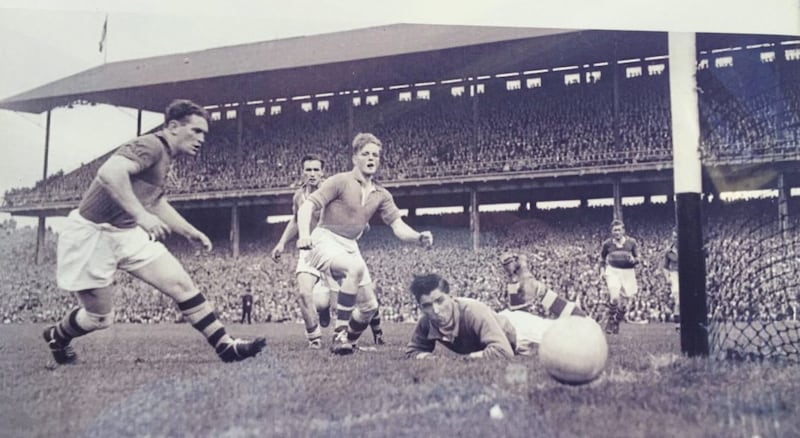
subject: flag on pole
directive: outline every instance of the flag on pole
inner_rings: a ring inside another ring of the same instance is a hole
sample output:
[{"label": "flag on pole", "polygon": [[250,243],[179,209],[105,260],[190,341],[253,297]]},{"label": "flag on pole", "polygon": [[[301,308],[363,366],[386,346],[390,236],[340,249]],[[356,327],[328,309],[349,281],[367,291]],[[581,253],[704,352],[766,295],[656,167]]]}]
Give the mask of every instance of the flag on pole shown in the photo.
[{"label": "flag on pole", "polygon": [[101,37],[99,43],[99,52],[103,52],[106,40],[107,35],[108,15],[107,13],[105,19],[101,33]]}]

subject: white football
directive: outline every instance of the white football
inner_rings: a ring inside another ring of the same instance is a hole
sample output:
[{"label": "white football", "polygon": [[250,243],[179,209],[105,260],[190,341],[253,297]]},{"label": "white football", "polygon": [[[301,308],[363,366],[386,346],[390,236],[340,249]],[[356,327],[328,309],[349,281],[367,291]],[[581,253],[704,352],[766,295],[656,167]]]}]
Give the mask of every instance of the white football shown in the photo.
[{"label": "white football", "polygon": [[554,379],[562,383],[577,385],[591,382],[601,374],[605,366],[608,355],[608,347],[604,332],[598,323],[593,318],[578,316],[570,316],[557,319],[544,334],[539,349],[539,356],[541,364]]}]

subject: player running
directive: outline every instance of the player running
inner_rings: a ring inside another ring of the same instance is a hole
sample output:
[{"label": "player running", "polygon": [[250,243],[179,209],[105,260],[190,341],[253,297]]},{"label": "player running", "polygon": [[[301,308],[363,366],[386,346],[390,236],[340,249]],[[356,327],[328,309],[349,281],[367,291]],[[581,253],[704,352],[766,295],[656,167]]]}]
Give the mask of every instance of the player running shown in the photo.
[{"label": "player running", "polygon": [[80,305],[71,311],[57,324],[46,329],[43,335],[56,362],[62,364],[75,363],[76,355],[70,344],[74,338],[109,327],[114,321],[113,290],[114,274],[120,269],[151,285],[175,301],[180,311],[196,330],[202,333],[221,359],[226,362],[238,361],[257,355],[266,345],[265,339],[260,337],[250,341],[232,338],[217,318],[211,305],[199,290],[177,259],[158,241],[174,231],[210,251],[213,245],[208,237],[185,220],[164,198],[164,185],[174,158],[180,155],[196,156],[204,143],[208,128],[208,115],[205,109],[188,100],[176,100],[167,107],[163,126],[159,131],[138,137],[123,145],[102,165],[76,210],[71,211],[59,238],[57,252],[57,283],[60,288],[75,293]]},{"label": "player running", "polygon": [[[354,137],[352,145],[353,170],[336,174],[322,183],[317,191],[311,194],[297,213],[298,233],[297,248],[310,250],[306,257],[308,263],[320,271],[341,278],[341,286],[337,299],[337,317],[332,352],[342,355],[353,353],[358,339],[368,325],[378,306],[369,271],[358,247],[357,239],[364,231],[371,217],[378,211],[384,223],[388,224],[399,239],[408,242],[416,242],[426,246],[432,245],[433,237],[429,231],[417,232],[403,221],[399,210],[389,192],[372,180],[379,167],[382,143],[376,136],[366,133],[360,133]],[[321,218],[316,228],[310,226],[316,210],[322,210]]]},{"label": "player running", "polygon": [[626,235],[624,224],[621,220],[614,219],[611,224],[612,237],[604,241],[601,248],[601,273],[605,278],[609,293],[609,301],[606,328],[606,332],[610,334],[619,334],[619,324],[624,318],[625,309],[624,304],[625,299],[634,297],[638,292],[638,284],[634,268],[639,263],[638,256],[638,246],[636,240]]}]

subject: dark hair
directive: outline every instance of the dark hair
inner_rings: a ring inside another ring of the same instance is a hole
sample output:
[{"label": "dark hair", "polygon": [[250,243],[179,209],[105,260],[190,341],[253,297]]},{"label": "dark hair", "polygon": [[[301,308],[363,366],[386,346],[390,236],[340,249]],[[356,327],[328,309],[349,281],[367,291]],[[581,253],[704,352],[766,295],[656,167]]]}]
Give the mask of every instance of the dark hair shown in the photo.
[{"label": "dark hair", "polygon": [[319,154],[310,153],[303,156],[301,160],[301,165],[304,166],[304,163],[308,161],[319,161],[321,165],[321,168],[324,169],[325,163],[321,156],[317,155]]},{"label": "dark hair", "polygon": [[370,143],[373,143],[382,148],[382,142],[374,135],[370,133],[358,133],[355,137],[352,143],[352,150],[353,154],[357,153],[365,146]]},{"label": "dark hair", "polygon": [[181,99],[173,100],[165,110],[165,118],[164,125],[165,125],[174,120],[184,124],[187,120],[189,116],[196,115],[208,120],[209,118],[208,112],[204,108],[189,100]]},{"label": "dark hair", "polygon": [[624,228],[624,222],[618,219],[614,219],[611,223],[611,228],[615,227],[616,226],[623,226]]},{"label": "dark hair", "polygon": [[431,274],[415,275],[410,287],[412,293],[418,302],[419,302],[421,296],[429,294],[437,288],[446,294],[449,294],[449,283],[439,275],[432,272]]}]

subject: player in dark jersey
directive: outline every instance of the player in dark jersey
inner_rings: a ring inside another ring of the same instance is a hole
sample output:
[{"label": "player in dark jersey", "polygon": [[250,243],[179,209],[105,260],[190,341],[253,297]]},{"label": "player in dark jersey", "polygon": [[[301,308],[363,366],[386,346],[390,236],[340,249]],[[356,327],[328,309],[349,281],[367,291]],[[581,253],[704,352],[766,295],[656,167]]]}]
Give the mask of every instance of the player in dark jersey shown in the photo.
[{"label": "player in dark jersey", "polygon": [[209,252],[213,246],[208,237],[185,220],[164,198],[164,186],[173,158],[180,155],[196,156],[203,145],[208,129],[207,112],[201,107],[187,100],[176,100],[167,107],[163,126],[159,131],[139,137],[121,146],[100,168],[76,210],[72,211],[59,237],[57,255],[57,281],[60,288],[75,293],[80,305],[68,313],[58,324],[48,327],[43,335],[57,364],[74,363],[76,356],[70,344],[74,338],[108,327],[114,322],[113,295],[113,277],[119,268],[156,288],[174,300],[185,319],[204,335],[221,359],[226,362],[239,361],[257,354],[267,345],[264,337],[250,341],[232,338],[217,318],[214,311],[177,259],[158,241],[173,231],[201,245]]},{"label": "player in dark jersey", "polygon": [[678,263],[677,238],[677,230],[673,230],[670,246],[665,253],[663,269],[664,276],[666,281],[669,285],[674,307],[673,308],[673,314],[675,322],[679,322],[680,309],[679,305],[680,301],[679,288]]},{"label": "player in dark jersey", "polygon": [[[434,238],[429,231],[418,232],[404,222],[391,194],[372,180],[380,164],[382,142],[372,134],[358,133],[352,143],[352,156],[353,170],[339,173],[326,180],[302,205],[297,215],[298,231],[297,248],[310,250],[306,258],[310,264],[322,272],[329,272],[333,275],[341,276],[341,287],[337,297],[337,316],[332,350],[336,355],[352,354],[356,348],[355,344],[368,325],[378,306],[369,271],[359,249],[357,241],[376,212],[380,213],[382,219],[399,239],[408,242],[416,242],[425,246],[431,246]],[[323,209],[319,225],[312,230],[311,221],[314,210]]]},{"label": "player in dark jersey", "polygon": [[603,242],[601,250],[601,273],[605,278],[609,293],[608,317],[606,325],[606,333],[617,334],[619,330],[619,323],[624,319],[624,299],[634,297],[638,292],[638,285],[634,268],[638,263],[638,246],[636,240],[626,235],[624,224],[621,220],[614,220],[611,224],[612,237]]}]

